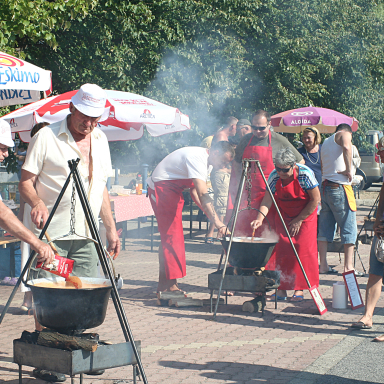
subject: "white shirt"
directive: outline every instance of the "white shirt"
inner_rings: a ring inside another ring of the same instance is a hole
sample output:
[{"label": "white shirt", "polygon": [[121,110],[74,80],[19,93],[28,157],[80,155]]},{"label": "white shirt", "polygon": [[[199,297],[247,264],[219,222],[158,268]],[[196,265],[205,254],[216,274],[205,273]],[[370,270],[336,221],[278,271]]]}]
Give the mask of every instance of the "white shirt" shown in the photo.
[{"label": "white shirt", "polygon": [[[23,169],[38,176],[35,187],[38,195],[43,201],[50,213],[70,172],[67,160],[81,158],[78,167],[95,219],[99,216],[103,199],[103,194],[107,179],[112,170],[108,141],[105,135],[100,129],[96,128],[91,132],[91,154],[93,165],[92,179],[88,180],[89,170],[82,155],[67,126],[67,119],[43,128],[33,137],[29,146]],[[67,234],[70,230],[72,182],[70,182],[48,228],[48,232],[52,238]],[[75,219],[76,223],[76,233],[82,236],[90,236],[81,204],[76,191]],[[37,235],[41,232],[33,224],[30,229]],[[75,235],[64,239],[79,239]]]},{"label": "white shirt", "polygon": [[346,168],[343,155],[343,151],[342,147],[335,142],[335,133],[333,135],[327,138],[324,142],[321,149],[322,175],[322,181],[327,180],[339,184],[350,185],[351,183],[346,176],[338,173],[338,171],[345,171]]},{"label": "white shirt", "polygon": [[161,181],[169,180],[192,179],[196,178],[206,182],[208,175],[208,158],[209,154],[207,148],[195,147],[184,147],[173,152],[164,158],[157,166],[148,180],[148,184],[150,188],[154,189],[154,183]]}]

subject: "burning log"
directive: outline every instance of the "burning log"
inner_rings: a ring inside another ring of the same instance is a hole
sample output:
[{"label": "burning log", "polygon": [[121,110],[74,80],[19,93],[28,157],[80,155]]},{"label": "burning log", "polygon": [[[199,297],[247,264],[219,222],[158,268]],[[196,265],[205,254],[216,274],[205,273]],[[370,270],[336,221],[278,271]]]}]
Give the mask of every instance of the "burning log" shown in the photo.
[{"label": "burning log", "polygon": [[95,352],[98,346],[98,341],[80,337],[67,335],[51,331],[45,330],[40,332],[37,340],[37,344],[48,347],[68,350],[72,351],[73,350],[83,349],[87,351]]}]

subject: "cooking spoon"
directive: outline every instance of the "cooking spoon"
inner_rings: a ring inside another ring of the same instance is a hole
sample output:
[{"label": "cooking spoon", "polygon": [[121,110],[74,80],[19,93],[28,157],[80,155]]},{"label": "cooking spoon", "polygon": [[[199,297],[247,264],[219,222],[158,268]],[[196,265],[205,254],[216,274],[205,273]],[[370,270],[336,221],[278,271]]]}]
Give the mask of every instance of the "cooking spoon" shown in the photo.
[{"label": "cooking spoon", "polygon": [[255,231],[255,229],[253,229],[252,236],[251,243],[253,243]]},{"label": "cooking spoon", "polygon": [[[72,284],[76,289],[82,288],[82,282],[80,278],[76,276],[68,276],[66,279],[66,283]],[[47,240],[50,246],[54,252],[55,254],[59,255],[57,249],[51,240],[50,236],[49,235],[46,230],[45,235]]]}]

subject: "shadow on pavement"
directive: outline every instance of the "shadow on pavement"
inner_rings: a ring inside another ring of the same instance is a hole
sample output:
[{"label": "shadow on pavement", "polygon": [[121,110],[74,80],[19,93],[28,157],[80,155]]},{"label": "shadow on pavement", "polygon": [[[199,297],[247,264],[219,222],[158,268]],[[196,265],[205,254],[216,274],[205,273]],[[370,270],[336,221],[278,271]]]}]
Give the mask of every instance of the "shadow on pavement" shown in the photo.
[{"label": "shadow on pavement", "polygon": [[[299,382],[306,383],[325,383],[324,379],[327,378],[326,383],[349,384],[375,383],[371,381],[364,381],[344,378],[332,375],[324,375],[307,372],[303,373],[298,370],[273,367],[266,365],[262,365],[241,363],[237,363],[229,361],[214,361],[201,364],[185,363],[178,361],[163,360],[159,362],[160,366],[180,370],[194,370],[200,372],[200,376],[224,382],[237,383],[256,383],[265,382],[272,383],[275,381],[282,384],[284,378],[286,383],[294,380],[298,384]],[[300,380],[294,379],[300,374]]]}]

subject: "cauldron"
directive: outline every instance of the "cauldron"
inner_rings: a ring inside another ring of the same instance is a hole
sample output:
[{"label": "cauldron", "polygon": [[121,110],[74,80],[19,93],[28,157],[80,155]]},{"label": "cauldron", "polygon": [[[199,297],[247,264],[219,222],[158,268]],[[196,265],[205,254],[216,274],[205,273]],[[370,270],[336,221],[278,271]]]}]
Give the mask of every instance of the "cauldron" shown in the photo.
[{"label": "cauldron", "polygon": [[71,334],[78,333],[86,329],[96,327],[102,324],[105,318],[109,299],[112,287],[109,280],[102,278],[90,278],[80,277],[81,281],[86,284],[105,285],[101,287],[74,289],[36,286],[36,284],[43,283],[65,282],[65,278],[53,276],[52,279],[45,278],[30,280],[26,285],[31,289],[35,306],[35,311],[38,322],[42,325],[46,327],[61,333]]},{"label": "cauldron", "polygon": [[[267,264],[278,241],[273,241],[261,238],[254,238],[252,243],[252,237],[233,237],[229,258],[229,263],[234,267],[246,269],[259,269]],[[227,252],[230,238],[226,237],[220,240],[226,252]]]}]

